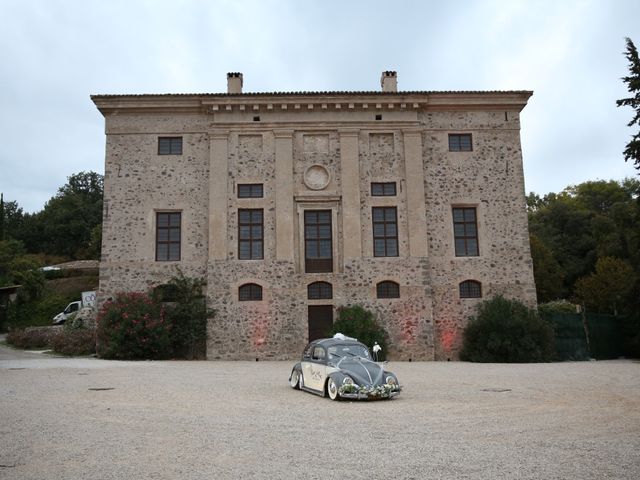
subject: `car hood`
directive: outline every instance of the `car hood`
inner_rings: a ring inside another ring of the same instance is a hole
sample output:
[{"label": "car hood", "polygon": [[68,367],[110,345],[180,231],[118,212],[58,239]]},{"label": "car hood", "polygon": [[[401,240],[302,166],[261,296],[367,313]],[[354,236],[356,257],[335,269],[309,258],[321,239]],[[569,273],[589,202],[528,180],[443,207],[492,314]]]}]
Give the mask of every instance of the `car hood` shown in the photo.
[{"label": "car hood", "polygon": [[357,357],[345,357],[340,360],[336,366],[342,373],[349,376],[360,386],[376,386],[384,384],[383,373],[383,369],[379,364],[363,358]]}]

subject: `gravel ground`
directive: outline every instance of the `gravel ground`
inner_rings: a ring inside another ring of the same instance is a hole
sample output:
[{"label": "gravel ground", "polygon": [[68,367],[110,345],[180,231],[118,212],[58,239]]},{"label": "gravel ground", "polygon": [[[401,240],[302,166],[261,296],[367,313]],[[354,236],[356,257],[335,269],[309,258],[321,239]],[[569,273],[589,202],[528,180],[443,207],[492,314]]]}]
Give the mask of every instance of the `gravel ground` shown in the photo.
[{"label": "gravel ground", "polygon": [[395,400],[378,402],[335,402],[289,388],[287,380],[292,362],[114,362],[92,359],[66,359],[0,347],[0,479],[278,479],[282,478],[329,479],[624,479],[640,479],[640,362],[618,361],[523,365],[393,362],[388,367],[397,374],[405,389]]}]

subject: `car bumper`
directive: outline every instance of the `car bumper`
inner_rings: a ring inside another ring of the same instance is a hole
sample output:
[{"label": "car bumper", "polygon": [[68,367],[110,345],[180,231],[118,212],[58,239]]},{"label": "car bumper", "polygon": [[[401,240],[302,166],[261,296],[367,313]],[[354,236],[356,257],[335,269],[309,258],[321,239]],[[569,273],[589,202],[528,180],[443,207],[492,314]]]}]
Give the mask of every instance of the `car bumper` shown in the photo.
[{"label": "car bumper", "polygon": [[339,393],[340,397],[345,399],[356,400],[369,400],[388,399],[392,398],[396,396],[400,393],[400,390],[396,390],[394,391],[387,392],[369,391],[365,392],[343,393]]}]

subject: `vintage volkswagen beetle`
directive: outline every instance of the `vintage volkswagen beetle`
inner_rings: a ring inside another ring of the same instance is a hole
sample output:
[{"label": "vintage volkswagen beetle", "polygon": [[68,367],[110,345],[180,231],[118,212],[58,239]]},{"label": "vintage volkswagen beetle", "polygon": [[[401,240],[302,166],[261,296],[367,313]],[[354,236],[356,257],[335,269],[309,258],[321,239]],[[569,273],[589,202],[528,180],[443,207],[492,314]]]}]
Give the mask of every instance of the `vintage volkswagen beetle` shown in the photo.
[{"label": "vintage volkswagen beetle", "polygon": [[332,400],[345,399],[377,399],[392,398],[400,392],[401,388],[395,375],[385,370],[382,365],[373,361],[370,351],[366,346],[355,339],[336,334],[335,338],[326,338],[313,341],[308,344],[303,353],[302,360],[293,367],[289,380],[290,386],[296,389],[300,389],[323,396],[328,395]]}]

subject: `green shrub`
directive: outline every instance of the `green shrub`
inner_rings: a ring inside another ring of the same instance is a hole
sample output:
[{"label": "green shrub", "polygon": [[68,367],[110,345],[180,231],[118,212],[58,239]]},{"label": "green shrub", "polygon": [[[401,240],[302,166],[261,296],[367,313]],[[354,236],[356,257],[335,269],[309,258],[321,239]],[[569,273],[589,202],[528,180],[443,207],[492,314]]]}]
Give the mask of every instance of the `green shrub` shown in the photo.
[{"label": "green shrub", "polygon": [[557,300],[544,303],[538,305],[538,311],[540,314],[561,313],[576,314],[576,305],[566,300]]},{"label": "green shrub", "polygon": [[502,295],[479,304],[477,316],[472,318],[464,331],[463,340],[463,347],[459,357],[463,360],[478,362],[504,362],[508,363],[543,362],[551,361],[554,351],[554,336],[552,327],[537,315],[536,311],[528,308],[519,301],[505,299]]},{"label": "green shrub", "polygon": [[106,302],[98,314],[97,323],[97,352],[100,357],[115,359],[158,359],[167,358],[171,351],[170,324],[165,318],[164,308],[159,303],[152,301],[145,293],[118,293],[113,301]]},{"label": "green shrub", "polygon": [[82,356],[95,354],[96,350],[96,332],[94,329],[80,328],[66,328],[66,323],[64,329],[52,338],[51,347],[54,351],[63,355],[72,356]]},{"label": "green shrub", "polygon": [[188,359],[206,359],[207,319],[214,315],[214,311],[207,308],[206,299],[203,293],[203,288],[206,284],[204,279],[186,277],[182,272],[178,270],[178,275],[172,277],[168,284],[157,287],[153,292],[160,301],[168,301],[173,302],[167,306],[167,318],[171,326],[171,339],[173,354],[176,357]]},{"label": "green shrub", "polygon": [[330,334],[341,333],[350,337],[356,338],[362,343],[372,349],[374,342],[378,343],[382,349],[378,354],[378,359],[383,361],[386,357],[387,346],[385,330],[377,324],[371,311],[365,309],[361,305],[349,306],[339,308],[338,313],[338,319],[334,323]]}]

